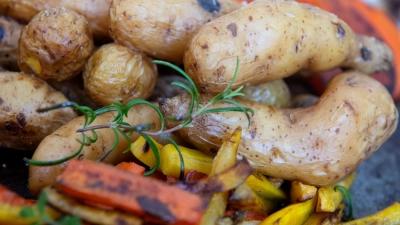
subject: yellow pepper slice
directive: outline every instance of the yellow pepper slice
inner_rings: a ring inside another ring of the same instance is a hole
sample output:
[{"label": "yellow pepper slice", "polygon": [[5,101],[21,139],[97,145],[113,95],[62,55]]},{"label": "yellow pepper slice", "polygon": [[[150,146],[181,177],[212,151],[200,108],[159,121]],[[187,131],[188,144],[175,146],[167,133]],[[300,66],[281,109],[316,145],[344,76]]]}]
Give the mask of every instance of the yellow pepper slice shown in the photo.
[{"label": "yellow pepper slice", "polygon": [[342,180],[332,185],[327,186],[319,188],[318,193],[317,191],[318,201],[316,211],[317,212],[334,212],[342,201],[343,199],[343,195],[340,191],[336,191],[333,189],[337,186],[342,186],[348,189],[350,188],[355,178],[356,174],[357,173],[353,172],[352,173]]},{"label": "yellow pepper slice", "polygon": [[396,202],[394,204],[372,215],[362,218],[347,222],[341,224],[344,225],[373,225],[377,224],[382,225],[391,225],[400,224],[400,203]]},{"label": "yellow pepper slice", "polygon": [[317,202],[317,198],[315,196],[314,198],[300,203],[295,203],[285,207],[282,209],[272,214],[260,223],[260,225],[302,225],[315,210],[315,207]]}]

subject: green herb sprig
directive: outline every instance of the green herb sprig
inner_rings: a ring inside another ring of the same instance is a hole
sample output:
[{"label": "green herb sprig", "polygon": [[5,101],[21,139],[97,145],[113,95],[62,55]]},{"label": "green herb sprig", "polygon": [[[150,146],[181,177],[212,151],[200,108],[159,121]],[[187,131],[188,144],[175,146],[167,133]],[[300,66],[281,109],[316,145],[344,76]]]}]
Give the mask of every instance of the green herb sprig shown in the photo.
[{"label": "green herb sprig", "polygon": [[334,189],[335,191],[339,190],[343,195],[344,199],[344,201],[348,209],[346,214],[343,218],[344,221],[349,221],[353,219],[353,203],[352,198],[350,192],[346,187],[338,185],[339,186],[335,186]]},{"label": "green herb sprig", "polygon": [[50,215],[49,217],[46,207],[47,209],[47,195],[45,191],[42,191],[38,198],[38,199],[35,205],[31,206],[26,206],[21,209],[19,216],[20,218],[31,219],[36,220],[30,225],[40,225],[44,224],[49,225],[80,225],[82,224],[79,218],[75,216],[70,216],[66,215],[61,217],[57,219],[52,219]]},{"label": "green herb sprig", "polygon": [[[24,158],[25,162],[31,165],[38,166],[49,166],[62,163],[79,156],[84,147],[96,142],[98,138],[96,130],[105,128],[114,130],[115,141],[111,147],[98,161],[102,161],[105,158],[115,149],[119,142],[120,134],[128,143],[128,148],[123,152],[129,152],[131,144],[129,137],[133,132],[137,132],[149,143],[156,160],[156,165],[144,173],[149,176],[159,169],[160,161],[160,155],[155,144],[150,138],[150,136],[160,136],[167,139],[174,145],[178,152],[180,159],[180,179],[184,178],[184,162],[182,154],[176,142],[167,135],[173,132],[191,125],[192,121],[199,116],[210,113],[235,111],[245,113],[249,126],[251,122],[251,118],[249,114],[254,115],[254,111],[249,108],[245,108],[239,103],[232,98],[245,95],[240,92],[244,86],[242,86],[235,90],[231,89],[239,69],[239,60],[237,56],[236,61],[236,68],[233,78],[228,85],[225,90],[214,97],[204,106],[200,107],[200,94],[194,82],[187,73],[175,65],[161,60],[154,60],[153,63],[169,67],[177,71],[188,80],[190,85],[182,82],[172,82],[171,84],[186,89],[192,98],[189,107],[187,115],[182,117],[167,117],[168,120],[181,121],[181,123],[175,127],[165,130],[165,119],[160,109],[155,105],[148,101],[139,99],[131,101],[125,107],[119,102],[101,108],[95,111],[86,106],[81,106],[73,102],[68,102],[37,110],[43,112],[65,107],[73,107],[84,115],[85,120],[83,126],[76,131],[82,133],[82,138],[76,140],[82,144],[77,151],[69,156],[57,160],[49,161],[42,161],[32,160]],[[153,108],[159,116],[161,121],[161,127],[159,131],[154,132],[150,132],[150,123],[145,123],[133,126],[123,120],[128,116],[128,111],[134,106],[139,104],[144,104]],[[97,116],[112,111],[118,112],[116,116],[109,124],[105,124],[92,126],[91,125]],[[232,107],[214,108],[209,107],[219,102],[231,103]],[[86,134],[87,130],[91,132],[91,135]]]}]

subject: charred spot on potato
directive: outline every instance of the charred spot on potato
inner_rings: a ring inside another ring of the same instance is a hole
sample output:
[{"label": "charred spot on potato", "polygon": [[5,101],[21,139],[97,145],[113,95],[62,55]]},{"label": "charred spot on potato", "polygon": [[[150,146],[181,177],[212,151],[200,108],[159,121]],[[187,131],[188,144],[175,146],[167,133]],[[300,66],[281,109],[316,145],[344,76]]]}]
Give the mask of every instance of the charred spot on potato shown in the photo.
[{"label": "charred spot on potato", "polygon": [[18,113],[20,114],[17,114],[16,118],[18,122],[21,127],[25,127],[26,125],[26,118],[24,114],[22,113]]},{"label": "charred spot on potato", "polygon": [[208,45],[206,44],[204,44],[200,46],[202,47],[200,48],[204,49],[208,49]]},{"label": "charred spot on potato", "polygon": [[216,0],[197,0],[198,4],[205,10],[212,13],[219,12],[221,7],[218,1]]},{"label": "charred spot on potato", "polygon": [[218,68],[213,75],[219,77],[223,77],[224,74],[226,70],[225,66],[222,66]]},{"label": "charred spot on potato", "polygon": [[4,101],[0,96],[0,104],[1,106],[4,102]]},{"label": "charred spot on potato", "polygon": [[227,28],[231,33],[233,37],[236,37],[237,35],[237,25],[234,23],[230,23],[227,27]]},{"label": "charred spot on potato", "polygon": [[346,33],[343,27],[340,23],[332,23],[337,26],[337,37],[341,39],[345,38]]},{"label": "charred spot on potato", "polygon": [[12,121],[6,121],[4,125],[5,130],[12,133],[18,133],[18,131],[20,128],[20,126],[14,122]]},{"label": "charred spot on potato", "polygon": [[362,48],[361,46],[361,50],[360,48],[362,59],[365,61],[367,61],[371,59],[372,53],[370,50],[363,46]]},{"label": "charred spot on potato", "polygon": [[254,19],[252,18],[254,17],[250,16],[248,17],[249,21],[252,21]]},{"label": "charred spot on potato", "polygon": [[167,205],[157,199],[153,198],[149,198],[148,196],[140,196],[136,198],[138,199],[137,200],[143,210],[148,213],[159,217],[166,221],[173,222],[176,220],[176,219],[173,214],[169,209]]}]

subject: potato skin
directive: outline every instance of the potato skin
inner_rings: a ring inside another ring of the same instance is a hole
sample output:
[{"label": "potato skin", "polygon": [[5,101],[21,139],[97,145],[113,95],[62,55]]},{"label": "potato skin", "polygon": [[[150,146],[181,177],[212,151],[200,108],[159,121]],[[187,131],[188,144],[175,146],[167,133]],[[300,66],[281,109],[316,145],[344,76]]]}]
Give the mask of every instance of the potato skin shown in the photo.
[{"label": "potato skin", "polygon": [[110,13],[110,33],[112,38],[119,43],[130,48],[140,50],[152,57],[180,64],[182,63],[183,54],[187,44],[195,32],[204,24],[218,17],[241,7],[241,5],[231,0],[219,0],[220,8],[219,12],[210,12],[203,8],[197,0],[154,0],[150,1],[146,0],[113,0],[111,4]]},{"label": "potato skin", "polygon": [[332,14],[310,5],[299,3],[295,1],[273,0],[259,0],[247,5],[236,11],[220,17],[204,25],[193,37],[189,44],[184,56],[185,71],[192,77],[201,92],[215,94],[224,90],[232,78],[236,67],[236,57],[239,57],[239,73],[232,88],[281,79],[300,71],[304,74],[312,74],[338,67],[355,68],[368,74],[378,71],[390,69],[393,59],[393,54],[389,47],[375,39],[367,40],[356,35],[346,23]]},{"label": "potato skin", "polygon": [[113,43],[101,46],[89,59],[85,66],[83,77],[85,90],[92,99],[99,105],[103,106],[111,104],[117,101],[127,104],[130,101],[136,99],[148,99],[152,93],[158,76],[157,67],[145,54],[134,51],[120,44]]},{"label": "potato skin", "polygon": [[[398,112],[389,93],[384,86],[374,79],[357,72],[348,72],[335,76],[317,103],[309,107],[296,109],[282,109],[266,106],[259,103],[248,101],[238,101],[245,107],[252,108],[255,112],[250,127],[244,114],[236,112],[213,113],[195,118],[192,127],[179,130],[178,134],[183,138],[194,144],[200,150],[215,154],[221,144],[237,126],[243,126],[243,131],[238,153],[239,157],[246,157],[255,169],[273,177],[278,177],[288,180],[296,180],[308,184],[319,186],[325,186],[340,180],[352,171],[364,160],[380,147],[383,142],[387,140],[396,128],[398,121]],[[189,95],[181,95],[175,98],[160,101],[160,107],[165,115],[172,116],[184,116],[187,111],[189,103]],[[203,96],[202,104],[207,103],[211,97]],[[168,121],[167,127],[171,127],[177,124]],[[229,106],[224,103],[214,106],[218,107]]]},{"label": "potato skin", "polygon": [[10,148],[24,150],[34,150],[45,137],[61,126],[77,116],[76,112],[72,109],[68,108],[42,113],[36,112],[36,109],[47,107],[51,105],[68,101],[68,99],[61,93],[55,90],[44,81],[31,75],[25,75],[14,72],[0,72],[0,82],[3,84],[0,90],[0,147]]},{"label": "potato skin", "polygon": [[[64,125],[46,137],[37,148],[33,155],[32,159],[37,160],[54,160],[66,157],[79,150],[80,144],[76,139],[81,139],[82,135],[76,132],[77,129],[82,128],[84,118],[81,116]],[[45,187],[54,185],[57,177],[65,169],[66,163],[53,166],[46,166],[42,167],[34,166],[29,166],[29,178],[28,182],[31,193],[35,195],[39,194],[40,190]],[[97,160],[106,152],[110,149],[115,140],[114,132],[110,129],[101,129],[97,131],[98,137],[98,141],[89,146],[85,146],[78,157],[82,159],[93,160]],[[144,105],[136,105],[128,112],[128,116],[123,120],[132,125],[141,124],[147,122],[151,122],[154,131],[159,130],[161,121],[157,113],[151,107]],[[130,154],[121,153],[128,148],[128,142],[120,135],[118,146],[105,158],[103,162],[111,164],[116,164],[133,156]],[[96,125],[109,124],[115,116],[116,112],[109,112],[98,116],[95,121],[90,125]],[[134,133],[129,137],[133,141],[138,138],[138,133]],[[91,136],[91,131],[86,133]]]},{"label": "potato skin", "polygon": [[16,19],[22,22],[28,23],[38,12],[58,6],[63,6],[72,10],[84,16],[89,22],[90,29],[91,29],[96,40],[98,40],[103,43],[111,40],[108,30],[108,24],[109,8],[112,0],[95,0],[97,1],[89,0],[50,0],[52,1],[44,0],[0,0],[0,14],[6,15]]},{"label": "potato skin", "polygon": [[0,66],[12,71],[20,71],[17,63],[16,54],[18,46],[18,40],[20,36],[21,31],[24,26],[16,21],[8,17],[2,16],[0,14]]},{"label": "potato skin", "polygon": [[270,106],[274,106],[280,108],[285,108],[289,107],[291,99],[291,94],[289,88],[283,79],[279,79],[274,81],[253,85],[247,86],[240,91],[246,95],[239,98],[243,99],[250,100],[262,103]]},{"label": "potato skin", "polygon": [[18,53],[18,63],[21,70],[26,73],[34,73],[43,79],[48,80],[63,81],[73,77],[81,71],[94,48],[92,35],[90,29],[87,24],[87,20],[79,14],[63,7],[57,7],[42,11],[32,19],[22,32],[19,40]]}]

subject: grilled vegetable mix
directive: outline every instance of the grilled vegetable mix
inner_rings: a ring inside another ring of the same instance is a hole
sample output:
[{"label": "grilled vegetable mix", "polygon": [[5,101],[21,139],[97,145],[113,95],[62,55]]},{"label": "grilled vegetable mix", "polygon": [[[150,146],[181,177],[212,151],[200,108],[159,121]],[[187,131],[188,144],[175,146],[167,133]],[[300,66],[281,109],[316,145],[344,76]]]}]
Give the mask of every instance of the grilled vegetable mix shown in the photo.
[{"label": "grilled vegetable mix", "polygon": [[[249,224],[400,224],[400,204],[396,202],[388,208],[362,219],[354,219],[352,215],[353,204],[349,191],[357,173],[357,166],[374,153],[395,131],[398,121],[398,113],[392,98],[384,86],[368,75],[392,68],[393,52],[385,43],[373,37],[358,35],[341,19],[316,7],[294,1],[274,0],[259,0],[247,4],[226,0],[192,0],[152,1],[130,0],[75,1],[8,0],[0,2],[0,13],[8,17],[0,18],[0,66],[13,72],[0,72],[0,79],[4,84],[0,92],[0,147],[35,151],[31,159],[23,159],[29,166],[29,189],[37,200],[24,199],[0,184],[0,224],[173,224],[178,225]],[[292,96],[284,79],[294,74],[309,76],[335,68],[346,70],[333,78],[321,96]],[[157,90],[156,81],[168,76],[181,78]],[[184,94],[169,96],[184,90]]]}]

